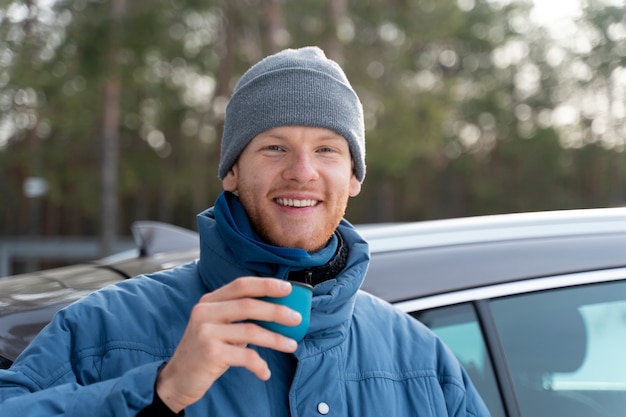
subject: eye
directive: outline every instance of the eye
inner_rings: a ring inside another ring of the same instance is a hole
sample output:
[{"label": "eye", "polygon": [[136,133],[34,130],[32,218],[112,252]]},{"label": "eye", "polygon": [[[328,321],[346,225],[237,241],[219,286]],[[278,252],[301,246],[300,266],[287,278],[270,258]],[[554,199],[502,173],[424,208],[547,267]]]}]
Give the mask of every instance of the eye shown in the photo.
[{"label": "eye", "polygon": [[317,152],[324,153],[335,153],[339,151],[336,148],[327,146],[322,147],[318,148]]},{"label": "eye", "polygon": [[277,145],[268,145],[263,148],[263,149],[267,151],[274,151],[279,152],[277,151],[282,151],[283,149],[281,146]]}]

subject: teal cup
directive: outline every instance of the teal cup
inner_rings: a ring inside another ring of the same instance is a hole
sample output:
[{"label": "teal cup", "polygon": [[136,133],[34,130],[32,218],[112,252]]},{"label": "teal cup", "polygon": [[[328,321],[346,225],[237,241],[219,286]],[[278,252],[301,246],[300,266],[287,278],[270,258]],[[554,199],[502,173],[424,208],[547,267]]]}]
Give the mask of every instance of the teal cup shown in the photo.
[{"label": "teal cup", "polygon": [[311,309],[312,295],[313,288],[311,285],[298,282],[290,282],[292,286],[292,290],[290,294],[284,297],[277,298],[269,297],[263,297],[259,299],[278,304],[284,305],[300,313],[302,317],[300,324],[296,326],[287,326],[275,322],[259,321],[254,321],[259,325],[269,330],[293,339],[298,342],[302,340],[307,332],[309,326]]}]

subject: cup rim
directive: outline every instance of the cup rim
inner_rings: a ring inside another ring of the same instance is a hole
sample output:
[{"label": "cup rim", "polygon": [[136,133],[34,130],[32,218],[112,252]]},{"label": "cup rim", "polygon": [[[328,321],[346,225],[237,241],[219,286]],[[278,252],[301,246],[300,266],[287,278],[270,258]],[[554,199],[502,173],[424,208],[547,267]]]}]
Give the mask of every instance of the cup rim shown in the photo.
[{"label": "cup rim", "polygon": [[311,290],[313,290],[313,286],[309,284],[300,282],[298,281],[293,281],[287,280],[292,286],[294,285],[310,289]]}]

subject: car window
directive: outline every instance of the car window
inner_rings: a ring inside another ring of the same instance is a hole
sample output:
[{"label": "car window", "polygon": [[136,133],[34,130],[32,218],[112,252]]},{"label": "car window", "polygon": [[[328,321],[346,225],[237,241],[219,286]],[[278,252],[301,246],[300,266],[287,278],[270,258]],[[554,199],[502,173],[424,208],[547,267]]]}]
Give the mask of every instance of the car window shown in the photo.
[{"label": "car window", "polygon": [[487,351],[481,328],[479,325],[475,311],[471,305],[466,304],[411,313],[412,315],[426,325],[444,341],[463,365],[490,411],[492,417],[505,417],[505,415],[491,361]]},{"label": "car window", "polygon": [[611,416],[623,415],[626,408],[626,362],[624,353],[626,344],[626,282],[615,282],[560,289],[499,299],[491,302],[492,311],[510,371],[521,411],[523,417],[564,416],[572,417]]}]

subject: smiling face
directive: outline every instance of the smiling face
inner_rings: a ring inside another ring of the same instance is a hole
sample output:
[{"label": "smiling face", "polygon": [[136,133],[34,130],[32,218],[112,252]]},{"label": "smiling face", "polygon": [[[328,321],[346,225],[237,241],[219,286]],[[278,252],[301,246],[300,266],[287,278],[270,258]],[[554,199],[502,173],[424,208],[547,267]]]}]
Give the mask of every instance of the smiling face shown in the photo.
[{"label": "smiling face", "polygon": [[361,185],[353,172],[353,165],[347,141],[335,132],[323,128],[294,126],[272,128],[256,136],[247,146],[223,180],[223,189],[237,193],[256,232],[267,242],[276,246],[305,249],[311,253],[324,247],[344,215],[349,197],[358,195]]}]

